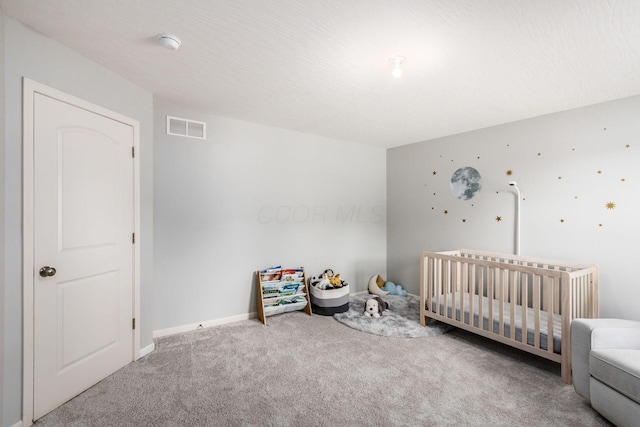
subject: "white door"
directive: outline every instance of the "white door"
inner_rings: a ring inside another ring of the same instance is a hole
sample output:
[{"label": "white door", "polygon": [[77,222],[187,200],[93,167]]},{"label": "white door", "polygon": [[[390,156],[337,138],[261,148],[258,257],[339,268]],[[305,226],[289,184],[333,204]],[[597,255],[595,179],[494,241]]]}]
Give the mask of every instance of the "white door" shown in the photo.
[{"label": "white door", "polygon": [[34,98],[33,150],[34,166],[34,268],[33,419],[37,419],[101,380],[133,360],[133,321],[134,245],[132,241],[134,227],[134,165],[132,154],[134,131],[130,125],[36,92]]}]

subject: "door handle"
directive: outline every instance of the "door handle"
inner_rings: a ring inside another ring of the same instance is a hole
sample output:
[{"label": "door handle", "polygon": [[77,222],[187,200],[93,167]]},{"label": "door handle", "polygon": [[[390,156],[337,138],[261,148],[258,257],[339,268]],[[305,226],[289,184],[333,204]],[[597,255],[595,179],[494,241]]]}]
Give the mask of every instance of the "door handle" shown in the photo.
[{"label": "door handle", "polygon": [[39,272],[40,276],[44,277],[48,277],[53,276],[56,274],[56,269],[52,267],[46,266],[45,266],[41,268]]}]

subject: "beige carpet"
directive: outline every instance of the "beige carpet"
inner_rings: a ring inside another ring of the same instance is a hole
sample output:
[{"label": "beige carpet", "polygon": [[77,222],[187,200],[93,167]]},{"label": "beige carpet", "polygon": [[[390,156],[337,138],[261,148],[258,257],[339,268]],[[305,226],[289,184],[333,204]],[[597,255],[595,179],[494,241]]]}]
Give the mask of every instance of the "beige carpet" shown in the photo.
[{"label": "beige carpet", "polygon": [[153,353],[121,370],[37,422],[37,426],[320,426],[603,426],[610,425],[575,394],[572,387],[561,383],[558,365],[458,330],[429,338],[397,339],[362,333],[341,324],[331,317],[309,316],[300,311],[269,317],[267,327],[254,319],[159,339]]}]

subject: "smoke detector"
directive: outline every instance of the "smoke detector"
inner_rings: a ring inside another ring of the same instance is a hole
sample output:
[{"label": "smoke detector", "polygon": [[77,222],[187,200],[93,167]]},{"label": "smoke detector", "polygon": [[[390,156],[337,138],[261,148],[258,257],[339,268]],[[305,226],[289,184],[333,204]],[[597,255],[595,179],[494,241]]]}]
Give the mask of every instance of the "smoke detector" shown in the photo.
[{"label": "smoke detector", "polygon": [[158,34],[157,38],[160,44],[164,47],[171,50],[176,50],[180,47],[181,43],[180,39],[176,36],[172,34],[166,33]]}]

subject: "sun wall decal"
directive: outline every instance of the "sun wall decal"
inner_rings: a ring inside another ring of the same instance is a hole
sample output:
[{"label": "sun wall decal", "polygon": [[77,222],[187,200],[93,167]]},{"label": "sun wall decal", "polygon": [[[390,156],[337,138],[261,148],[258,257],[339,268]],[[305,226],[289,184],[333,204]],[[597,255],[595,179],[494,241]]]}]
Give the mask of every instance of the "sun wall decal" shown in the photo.
[{"label": "sun wall decal", "polygon": [[605,206],[607,208],[605,209],[611,210],[615,208],[616,206],[617,205],[613,202],[607,202]]},{"label": "sun wall decal", "polygon": [[498,222],[501,222],[502,220],[501,216],[496,216],[495,220]]}]

